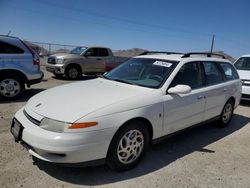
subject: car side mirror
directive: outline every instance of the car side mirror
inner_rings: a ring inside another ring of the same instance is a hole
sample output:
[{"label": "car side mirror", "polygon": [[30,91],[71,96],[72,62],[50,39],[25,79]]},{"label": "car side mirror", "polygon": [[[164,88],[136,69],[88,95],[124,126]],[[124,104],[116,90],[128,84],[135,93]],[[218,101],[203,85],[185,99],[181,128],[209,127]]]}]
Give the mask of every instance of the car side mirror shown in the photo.
[{"label": "car side mirror", "polygon": [[172,87],[168,89],[168,93],[171,94],[186,94],[191,92],[191,87],[187,85],[177,85],[174,87]]},{"label": "car side mirror", "polygon": [[89,51],[85,53],[84,56],[87,57],[91,56],[93,54]]}]

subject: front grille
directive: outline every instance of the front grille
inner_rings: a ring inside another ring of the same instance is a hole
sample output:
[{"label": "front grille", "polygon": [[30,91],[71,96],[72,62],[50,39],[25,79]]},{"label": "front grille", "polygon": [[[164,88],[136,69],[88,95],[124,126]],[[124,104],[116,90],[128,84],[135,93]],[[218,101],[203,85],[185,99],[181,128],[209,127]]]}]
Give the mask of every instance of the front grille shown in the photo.
[{"label": "front grille", "polygon": [[56,64],[55,58],[53,57],[49,57],[47,62],[49,63],[47,64]]},{"label": "front grille", "polygon": [[[250,86],[250,80],[242,80],[242,85],[245,86]],[[246,82],[247,82],[247,83],[246,84]]]},{"label": "front grille", "polygon": [[242,98],[249,98],[250,100],[250,95],[246,94],[242,94]]},{"label": "front grille", "polygon": [[32,117],[24,110],[23,109],[24,114],[27,118],[28,119],[34,124],[39,126],[40,125],[40,121],[37,120]]}]

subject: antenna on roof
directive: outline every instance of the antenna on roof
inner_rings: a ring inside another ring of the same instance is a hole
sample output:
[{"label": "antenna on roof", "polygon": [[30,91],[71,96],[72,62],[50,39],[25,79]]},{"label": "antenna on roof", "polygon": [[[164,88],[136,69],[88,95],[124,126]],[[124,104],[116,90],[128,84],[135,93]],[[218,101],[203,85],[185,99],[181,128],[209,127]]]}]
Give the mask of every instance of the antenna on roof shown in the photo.
[{"label": "antenna on roof", "polygon": [[215,37],[214,33],[212,39],[212,40],[210,53],[213,53],[214,40]]},{"label": "antenna on roof", "polygon": [[8,37],[11,33],[11,30],[9,30],[9,33],[8,31],[7,35]]}]

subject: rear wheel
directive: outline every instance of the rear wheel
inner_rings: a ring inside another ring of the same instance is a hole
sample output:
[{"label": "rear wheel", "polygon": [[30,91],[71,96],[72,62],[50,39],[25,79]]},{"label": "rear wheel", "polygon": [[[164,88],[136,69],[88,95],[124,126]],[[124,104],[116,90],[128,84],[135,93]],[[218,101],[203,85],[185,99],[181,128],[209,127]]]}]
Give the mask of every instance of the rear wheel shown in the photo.
[{"label": "rear wheel", "polygon": [[234,107],[234,102],[231,98],[230,101],[229,99],[223,108],[222,112],[219,119],[219,127],[226,127],[230,122],[232,118]]},{"label": "rear wheel", "polygon": [[21,94],[24,89],[24,84],[21,80],[20,78],[11,76],[6,76],[2,78],[0,78],[0,96],[6,99],[9,99],[16,98]]},{"label": "rear wheel", "polygon": [[66,74],[67,78],[71,79],[72,80],[76,79],[80,77],[82,73],[81,74],[81,69],[77,66],[69,66],[66,70]]},{"label": "rear wheel", "polygon": [[108,153],[107,158],[107,163],[110,168],[116,170],[121,171],[128,170],[136,166],[142,159],[148,147],[150,139],[150,135],[148,130],[146,126],[143,122],[137,121],[133,121],[128,123],[117,132],[111,142]]}]

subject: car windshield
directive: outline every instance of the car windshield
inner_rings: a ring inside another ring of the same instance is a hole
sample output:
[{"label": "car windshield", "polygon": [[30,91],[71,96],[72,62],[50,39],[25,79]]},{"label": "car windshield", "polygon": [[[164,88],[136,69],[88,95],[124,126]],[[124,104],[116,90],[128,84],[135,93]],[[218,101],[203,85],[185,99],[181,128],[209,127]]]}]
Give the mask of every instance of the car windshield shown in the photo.
[{"label": "car windshield", "polygon": [[129,84],[142,86],[145,87],[156,88],[160,87],[170,74],[172,70],[173,70],[177,63],[178,62],[176,62],[154,59],[136,58],[132,58],[111,71],[107,74],[106,73],[105,78],[112,80]]},{"label": "car windshield", "polygon": [[77,47],[73,49],[70,51],[70,54],[74,54],[79,55],[83,53],[81,52],[83,52],[88,48],[84,47]]},{"label": "car windshield", "polygon": [[236,69],[241,70],[250,70],[250,57],[242,57],[238,59],[234,65],[235,65]]}]

